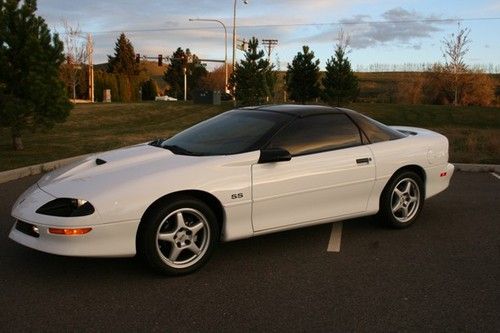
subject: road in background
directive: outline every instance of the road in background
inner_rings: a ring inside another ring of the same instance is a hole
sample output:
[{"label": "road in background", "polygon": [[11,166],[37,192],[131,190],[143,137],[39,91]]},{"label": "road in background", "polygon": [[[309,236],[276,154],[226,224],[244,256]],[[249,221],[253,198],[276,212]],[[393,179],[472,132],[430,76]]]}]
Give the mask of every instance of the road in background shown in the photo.
[{"label": "road in background", "polygon": [[0,185],[0,327],[2,332],[27,331],[202,331],[423,331],[500,331],[499,317],[500,221],[500,181],[489,173],[468,173],[456,172],[449,190],[426,202],[422,215],[413,227],[402,230],[393,230],[380,227],[370,217],[343,222],[341,252],[327,252],[332,228],[331,224],[285,232],[220,245],[206,267],[191,275],[175,278],[162,277],[152,272],[136,259],[107,259],[73,258],[49,255],[26,248],[6,239],[13,221],[10,215],[10,207],[21,192],[38,178],[32,177]]}]

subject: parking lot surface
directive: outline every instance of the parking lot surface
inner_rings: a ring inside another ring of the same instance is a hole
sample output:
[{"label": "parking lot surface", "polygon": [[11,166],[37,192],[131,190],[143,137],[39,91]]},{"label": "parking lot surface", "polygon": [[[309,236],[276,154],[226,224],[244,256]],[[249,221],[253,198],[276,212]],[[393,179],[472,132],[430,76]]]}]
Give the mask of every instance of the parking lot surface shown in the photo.
[{"label": "parking lot surface", "polygon": [[228,243],[220,244],[206,267],[191,275],[173,278],[159,276],[135,258],[117,259],[72,258],[46,254],[23,247],[8,239],[8,233],[13,223],[9,210],[19,194],[38,178],[31,177],[0,185],[0,332],[36,331],[151,331],[174,332],[211,331],[325,331],[334,332],[357,331],[464,331],[499,332],[500,214],[500,180],[488,173],[470,173],[456,172],[447,191],[427,201],[420,219],[409,229],[394,230],[381,227],[370,217],[343,222],[340,252],[327,252],[331,237],[332,225],[328,224]]}]

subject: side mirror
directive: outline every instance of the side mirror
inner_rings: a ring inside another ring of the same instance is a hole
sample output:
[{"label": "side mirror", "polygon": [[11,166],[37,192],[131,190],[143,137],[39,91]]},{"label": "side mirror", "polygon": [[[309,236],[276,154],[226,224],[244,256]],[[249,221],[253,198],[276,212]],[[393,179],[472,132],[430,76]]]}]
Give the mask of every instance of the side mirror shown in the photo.
[{"label": "side mirror", "polygon": [[291,160],[291,155],[287,150],[280,148],[268,148],[270,149],[265,149],[261,150],[260,157],[258,163],[268,163],[272,162],[289,161]]}]

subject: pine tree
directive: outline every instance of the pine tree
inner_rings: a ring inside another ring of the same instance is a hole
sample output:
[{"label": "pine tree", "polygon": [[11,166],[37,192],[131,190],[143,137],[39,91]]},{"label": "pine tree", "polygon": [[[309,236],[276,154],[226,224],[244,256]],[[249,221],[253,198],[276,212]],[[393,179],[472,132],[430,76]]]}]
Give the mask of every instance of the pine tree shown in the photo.
[{"label": "pine tree", "polygon": [[170,64],[164,74],[164,80],[168,83],[170,87],[168,91],[169,96],[174,97],[180,100],[184,99],[184,68],[186,68],[188,98],[190,98],[190,92],[200,88],[203,80],[207,76],[208,72],[199,59],[195,54],[191,54],[190,50],[186,48],[186,53],[180,46],[173,54],[170,60]]},{"label": "pine tree", "polygon": [[264,56],[264,51],[258,51],[258,40],[254,37],[248,41],[248,49],[245,53],[245,59],[236,64],[234,72],[231,77],[231,83],[235,90],[235,95],[236,99],[240,105],[256,105],[265,103],[269,99],[273,97],[275,83],[277,79],[276,75],[273,71],[274,66]]},{"label": "pine tree", "polygon": [[56,33],[52,35],[43,18],[36,15],[37,4],[35,0],[0,0],[0,126],[9,127],[11,131],[12,141],[14,149],[19,150],[23,149],[22,134],[26,129],[49,128],[53,127],[55,123],[65,121],[72,107],[66,94],[65,87],[59,76],[59,69],[64,60],[63,45]]},{"label": "pine tree", "polygon": [[115,50],[114,56],[108,55],[108,72],[116,74],[124,74],[130,77],[139,74],[139,66],[135,60],[135,54],[133,46],[129,39],[128,39],[124,33],[121,33],[115,45],[114,52]]},{"label": "pine tree", "polygon": [[338,44],[334,55],[326,62],[326,72],[322,81],[324,89],[323,92],[323,98],[327,103],[339,106],[345,102],[354,100],[356,98],[359,91],[358,84],[358,80],[352,71],[350,62],[346,55],[346,48],[339,44]]},{"label": "pine tree", "polygon": [[136,63],[134,49],[132,44],[125,34],[121,33],[115,45],[115,51],[114,56],[108,56],[108,72],[116,75],[118,82],[117,86],[118,90],[116,91],[111,91],[112,96],[120,97],[117,99],[113,97],[113,100],[119,100],[122,102],[130,102],[138,100],[138,92],[140,84],[138,76],[139,72],[139,64]]},{"label": "pine tree", "polygon": [[303,104],[318,97],[320,92],[320,86],[319,81],[320,75],[319,66],[320,60],[318,59],[314,62],[314,52],[310,51],[308,46],[302,46],[303,53],[299,52],[297,54],[294,58],[291,65],[288,63],[285,79],[288,93],[290,98],[301,104]]},{"label": "pine tree", "polygon": [[153,79],[149,79],[143,83],[141,87],[142,95],[142,100],[155,100],[155,99],[158,95],[158,87],[156,83]]}]

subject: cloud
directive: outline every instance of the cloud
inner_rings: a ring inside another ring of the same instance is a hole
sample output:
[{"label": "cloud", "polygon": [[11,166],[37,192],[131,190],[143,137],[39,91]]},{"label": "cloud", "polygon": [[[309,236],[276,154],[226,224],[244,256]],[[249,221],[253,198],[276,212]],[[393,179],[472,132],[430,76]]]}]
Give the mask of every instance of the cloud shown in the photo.
[{"label": "cloud", "polygon": [[[85,0],[85,6],[77,6],[74,1],[60,0],[39,1],[39,14],[45,18],[51,28],[55,28],[61,33],[61,22],[63,17],[72,23],[78,23],[84,32],[95,32],[95,62],[107,61],[106,54],[112,54],[114,44],[120,32],[124,31],[132,42],[137,53],[150,55],[171,54],[177,47],[188,48],[201,57],[221,60],[224,56],[224,36],[222,26],[212,22],[189,22],[188,18],[214,18],[225,22],[228,29],[228,56],[231,57],[232,0],[163,1],[155,0],[139,2],[135,0],[106,1],[98,0]],[[443,29],[444,22],[425,22],[421,21],[439,17],[426,15],[399,7],[388,10],[378,16],[358,15],[347,17],[354,7],[366,8],[366,5],[374,6],[373,0],[317,0],[313,1],[297,0],[275,0],[271,1],[251,0],[247,6],[238,0],[237,15],[238,37],[247,39],[254,36],[260,39],[266,38],[279,39],[279,44],[274,53],[279,53],[286,62],[300,45],[316,43],[319,49],[327,44],[334,44],[340,26],[351,35],[351,47],[359,49],[382,45],[400,45],[406,48],[420,49],[422,40]],[[333,20],[337,23],[321,24]],[[236,56],[241,57],[243,53],[237,52]],[[404,20],[411,22],[399,23]]]},{"label": "cloud", "polygon": [[415,49],[420,49],[421,45],[414,41],[431,37],[433,33],[441,31],[443,25],[448,25],[454,22],[448,21],[438,21],[439,16],[432,15],[426,16],[415,11],[411,11],[398,7],[386,11],[381,16],[382,19],[374,20],[370,15],[357,15],[350,18],[345,18],[340,20],[338,25],[309,38],[308,41],[319,42],[323,42],[327,41],[331,43],[335,41],[340,27],[346,31],[350,36],[350,46],[355,49],[360,49],[383,45],[390,43],[406,46],[410,46]]}]

